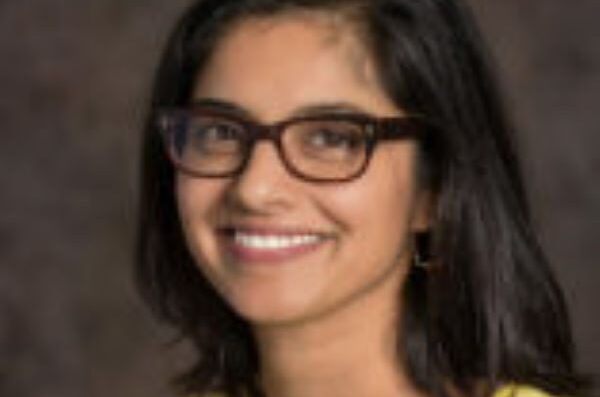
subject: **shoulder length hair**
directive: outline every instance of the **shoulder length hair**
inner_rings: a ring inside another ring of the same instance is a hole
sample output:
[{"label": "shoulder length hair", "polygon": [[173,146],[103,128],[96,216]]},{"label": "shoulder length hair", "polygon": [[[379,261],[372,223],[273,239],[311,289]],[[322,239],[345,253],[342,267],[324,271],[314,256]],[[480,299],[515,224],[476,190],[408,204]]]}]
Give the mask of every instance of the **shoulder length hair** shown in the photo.
[{"label": "shoulder length hair", "polygon": [[462,395],[487,394],[505,382],[527,383],[559,395],[577,395],[583,386],[573,368],[573,346],[565,304],[533,232],[517,159],[512,143],[512,128],[505,116],[480,37],[470,13],[461,0],[197,0],[180,19],[168,41],[157,72],[143,138],[136,275],[140,291],[157,315],[193,342],[198,354],[196,364],[177,382],[185,392],[223,391],[232,396],[261,396],[257,379],[259,360],[248,324],[226,305],[200,273],[186,248],[174,199],[174,170],[167,158],[154,120],[160,107],[187,105],[194,82],[220,39],[234,23],[248,17],[268,17],[296,11],[339,13],[353,26],[378,67],[381,84],[398,107],[424,116],[433,128],[422,147],[421,166],[424,183],[435,195],[434,225],[431,235],[432,270],[411,272],[403,292],[404,311],[398,326],[398,358],[417,387],[433,396],[447,396],[450,388]]}]

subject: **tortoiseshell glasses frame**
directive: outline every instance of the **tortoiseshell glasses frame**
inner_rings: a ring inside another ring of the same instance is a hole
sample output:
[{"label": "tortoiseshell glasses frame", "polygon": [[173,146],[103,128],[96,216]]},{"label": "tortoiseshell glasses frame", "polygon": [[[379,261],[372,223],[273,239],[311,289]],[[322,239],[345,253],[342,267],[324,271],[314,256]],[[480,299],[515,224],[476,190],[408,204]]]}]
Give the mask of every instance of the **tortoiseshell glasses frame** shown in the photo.
[{"label": "tortoiseshell glasses frame", "polygon": [[251,157],[255,144],[261,141],[272,141],[282,162],[289,173],[296,177],[309,182],[346,182],[360,177],[367,169],[378,142],[422,138],[425,132],[423,119],[417,116],[377,117],[356,113],[339,113],[293,117],[273,124],[263,124],[230,112],[204,108],[189,107],[161,110],[158,115],[158,127],[163,137],[168,156],[177,169],[192,176],[206,178],[223,178],[236,176],[243,172]]}]

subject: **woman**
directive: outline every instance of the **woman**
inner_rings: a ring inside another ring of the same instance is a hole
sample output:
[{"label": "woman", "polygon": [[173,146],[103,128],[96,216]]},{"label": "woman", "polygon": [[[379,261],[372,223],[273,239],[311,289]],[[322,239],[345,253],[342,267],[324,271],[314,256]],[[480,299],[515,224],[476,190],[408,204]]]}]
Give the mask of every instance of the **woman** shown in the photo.
[{"label": "woman", "polygon": [[185,393],[223,393],[228,396],[508,396],[579,395],[583,385],[573,369],[572,343],[563,300],[531,229],[518,165],[510,140],[511,128],[506,120],[471,17],[460,0],[446,0],[200,0],[181,18],[168,44],[157,74],[144,140],[142,191],[137,271],[142,292],[159,317],[175,326],[197,348],[197,364],[178,380]]}]

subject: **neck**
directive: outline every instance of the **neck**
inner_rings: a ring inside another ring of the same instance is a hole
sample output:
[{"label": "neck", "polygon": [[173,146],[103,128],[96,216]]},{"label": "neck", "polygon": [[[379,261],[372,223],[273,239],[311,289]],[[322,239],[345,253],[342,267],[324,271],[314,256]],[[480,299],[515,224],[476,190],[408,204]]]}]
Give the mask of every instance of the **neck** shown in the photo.
[{"label": "neck", "polygon": [[[258,326],[255,330],[261,357],[261,369],[263,386],[268,396],[287,397],[327,396],[334,397],[347,396],[412,397],[418,395],[399,363],[397,352],[398,301],[397,294],[400,280],[390,280],[386,289],[380,289],[370,296],[347,305],[331,313],[299,323],[270,326]],[[382,299],[381,293],[394,299]]]}]

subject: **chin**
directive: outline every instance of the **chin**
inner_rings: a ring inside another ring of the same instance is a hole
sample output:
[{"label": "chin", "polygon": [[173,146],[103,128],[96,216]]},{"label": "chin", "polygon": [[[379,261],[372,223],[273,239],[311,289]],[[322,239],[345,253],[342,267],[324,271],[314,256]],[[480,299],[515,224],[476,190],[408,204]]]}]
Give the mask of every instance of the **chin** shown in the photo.
[{"label": "chin", "polygon": [[300,322],[305,319],[310,318],[315,309],[306,295],[307,294],[298,294],[301,296],[291,297],[289,293],[284,296],[263,293],[259,294],[236,294],[236,296],[230,296],[227,300],[234,311],[241,317],[253,325],[259,326],[276,325],[287,325]]}]

